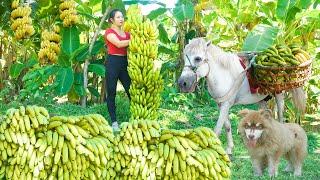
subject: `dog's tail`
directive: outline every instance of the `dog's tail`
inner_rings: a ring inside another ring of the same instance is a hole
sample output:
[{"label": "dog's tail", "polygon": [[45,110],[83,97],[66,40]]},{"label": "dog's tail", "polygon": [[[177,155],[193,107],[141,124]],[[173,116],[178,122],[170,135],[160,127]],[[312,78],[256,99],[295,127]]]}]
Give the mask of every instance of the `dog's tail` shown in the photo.
[{"label": "dog's tail", "polygon": [[296,108],[302,113],[304,113],[306,108],[306,96],[304,91],[302,87],[298,87],[300,88],[296,88],[292,90],[291,90],[293,102]]}]

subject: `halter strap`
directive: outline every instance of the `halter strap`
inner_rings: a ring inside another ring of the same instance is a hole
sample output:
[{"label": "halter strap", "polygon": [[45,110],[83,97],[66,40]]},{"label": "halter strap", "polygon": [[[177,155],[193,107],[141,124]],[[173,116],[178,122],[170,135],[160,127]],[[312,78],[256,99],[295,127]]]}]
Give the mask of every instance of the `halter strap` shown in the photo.
[{"label": "halter strap", "polygon": [[[186,67],[192,70],[196,75],[197,76],[196,70],[197,72],[197,67],[191,65],[191,61],[188,55],[186,53],[186,56],[188,60],[190,65],[185,65],[184,68]],[[209,74],[210,72],[210,67],[208,63],[208,59],[204,59],[204,61],[208,66],[209,69],[207,75],[206,73],[205,77],[206,79]]]}]

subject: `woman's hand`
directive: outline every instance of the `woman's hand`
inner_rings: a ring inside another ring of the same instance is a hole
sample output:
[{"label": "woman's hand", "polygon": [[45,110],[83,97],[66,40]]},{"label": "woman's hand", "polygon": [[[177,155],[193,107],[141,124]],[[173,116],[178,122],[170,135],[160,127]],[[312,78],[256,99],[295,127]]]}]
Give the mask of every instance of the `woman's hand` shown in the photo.
[{"label": "woman's hand", "polygon": [[110,43],[114,44],[117,48],[121,48],[126,47],[129,45],[130,40],[124,40],[120,41],[115,34],[111,33],[107,35],[107,39]]}]

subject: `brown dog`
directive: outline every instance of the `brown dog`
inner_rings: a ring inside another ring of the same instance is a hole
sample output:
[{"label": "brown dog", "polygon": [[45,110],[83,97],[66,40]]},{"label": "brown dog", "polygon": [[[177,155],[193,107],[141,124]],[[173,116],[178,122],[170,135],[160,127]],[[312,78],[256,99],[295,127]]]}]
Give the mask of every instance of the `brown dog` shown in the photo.
[{"label": "brown dog", "polygon": [[307,137],[305,132],[298,124],[288,123],[282,124],[272,118],[272,112],[269,110],[262,110],[256,111],[245,109],[239,112],[239,114],[243,118],[238,127],[240,134],[249,152],[254,169],[255,175],[261,176],[265,167],[268,165],[270,176],[276,176],[279,162],[283,154],[288,161],[286,171],[294,171],[294,176],[300,176],[301,174],[303,161],[307,154]]}]

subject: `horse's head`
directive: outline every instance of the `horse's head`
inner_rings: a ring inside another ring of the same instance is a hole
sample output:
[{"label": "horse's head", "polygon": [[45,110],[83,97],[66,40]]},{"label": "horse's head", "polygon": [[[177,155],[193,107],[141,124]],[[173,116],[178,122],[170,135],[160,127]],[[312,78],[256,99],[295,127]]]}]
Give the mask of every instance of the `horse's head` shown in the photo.
[{"label": "horse's head", "polygon": [[210,42],[206,42],[204,38],[195,38],[190,41],[186,46],[184,50],[184,67],[180,77],[178,80],[178,84],[182,92],[192,92],[195,90],[197,83],[199,79],[208,75],[209,71],[208,56],[207,52],[208,46],[212,43]]}]

